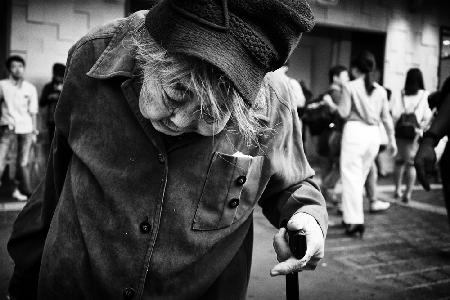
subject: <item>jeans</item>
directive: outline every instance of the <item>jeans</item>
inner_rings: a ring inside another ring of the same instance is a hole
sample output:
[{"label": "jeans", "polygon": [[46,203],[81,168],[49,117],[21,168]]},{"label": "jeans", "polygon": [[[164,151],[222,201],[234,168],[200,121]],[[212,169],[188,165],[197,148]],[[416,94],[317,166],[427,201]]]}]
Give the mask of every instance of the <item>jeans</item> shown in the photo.
[{"label": "jeans", "polygon": [[17,139],[17,146],[16,169],[16,180],[20,187],[23,193],[29,195],[32,191],[30,180],[29,167],[28,169],[30,151],[32,144],[32,134],[15,134],[13,130],[10,129],[6,126],[0,126],[0,177],[3,173],[7,162],[7,156],[15,139]]}]

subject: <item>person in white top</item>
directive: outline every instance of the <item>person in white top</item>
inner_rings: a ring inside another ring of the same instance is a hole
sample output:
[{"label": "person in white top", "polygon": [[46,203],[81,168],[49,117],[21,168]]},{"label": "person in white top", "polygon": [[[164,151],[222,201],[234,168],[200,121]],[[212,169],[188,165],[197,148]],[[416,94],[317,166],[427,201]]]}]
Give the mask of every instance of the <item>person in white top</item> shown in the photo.
[{"label": "person in white top", "polygon": [[[424,89],[424,85],[422,73],[418,68],[412,68],[407,72],[404,89],[399,96],[392,100],[392,114],[396,127],[396,136],[398,151],[396,158],[394,176],[396,188],[395,191],[395,198],[402,198],[403,203],[408,203],[411,198],[413,186],[416,180],[416,172],[414,166],[414,158],[417,152],[419,146],[418,139],[422,134],[424,129],[429,123],[432,116],[432,112],[428,104],[428,100],[429,92]],[[406,191],[402,194],[402,184],[404,174],[406,181]],[[409,127],[411,134],[407,133]]]},{"label": "person in white top", "polygon": [[[340,116],[346,120],[343,131],[341,146],[340,168],[342,183],[342,201],[343,223],[346,228],[345,233],[350,236],[362,236],[364,232],[363,189],[368,173],[380,148],[380,134],[379,125],[383,124],[388,137],[388,148],[393,155],[397,152],[393,124],[389,109],[386,89],[375,82],[375,75],[376,65],[374,55],[367,51],[363,51],[352,63],[356,79],[351,81],[344,85],[342,95],[337,107]],[[378,200],[370,203],[370,210],[376,212],[384,210],[390,206]]]},{"label": "person in white top", "polygon": [[17,139],[17,165],[16,180],[22,192],[16,187],[12,196],[18,200],[25,201],[31,193],[31,189],[28,166],[30,149],[32,144],[36,139],[38,133],[36,129],[36,117],[38,110],[37,90],[32,84],[24,80],[25,60],[19,56],[12,56],[7,59],[6,66],[9,72],[9,78],[0,81],[1,116],[0,119],[0,176],[3,172],[7,163],[6,159],[14,140]]}]

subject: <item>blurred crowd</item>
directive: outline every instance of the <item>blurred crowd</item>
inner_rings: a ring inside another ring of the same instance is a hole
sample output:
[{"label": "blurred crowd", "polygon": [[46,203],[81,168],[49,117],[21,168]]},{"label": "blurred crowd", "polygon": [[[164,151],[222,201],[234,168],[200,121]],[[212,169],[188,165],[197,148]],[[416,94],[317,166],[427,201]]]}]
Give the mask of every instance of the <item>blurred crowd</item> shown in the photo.
[{"label": "blurred crowd", "polygon": [[[34,185],[32,181],[31,166],[37,158],[33,153],[37,153],[36,146],[39,134],[38,125],[39,106],[43,116],[46,116],[45,120],[41,118],[44,135],[40,137],[46,137],[42,144],[48,149],[51,142],[55,128],[54,111],[62,89],[65,64],[55,63],[53,67],[53,75],[51,81],[45,85],[39,98],[36,87],[30,82],[25,79],[25,73],[26,61],[20,56],[10,56],[6,61],[5,66],[9,74],[8,78],[0,80],[0,96],[1,106],[0,129],[0,176],[4,173],[5,169],[10,162],[11,158],[15,158],[15,173],[11,195],[15,200],[26,201],[33,191]],[[43,155],[47,156],[46,150]]]},{"label": "blurred crowd", "polygon": [[[428,130],[438,114],[443,101],[448,95],[449,79],[441,90],[431,93],[425,87],[421,70],[415,67],[407,71],[403,90],[392,91],[378,83],[380,77],[374,55],[368,51],[364,51],[353,59],[349,67],[337,65],[328,70],[329,88],[320,95],[314,96],[303,81],[298,81],[287,76],[288,64],[276,71],[288,84],[292,103],[297,107],[298,114],[303,123],[303,143],[311,145],[319,159],[318,169],[321,176],[321,187],[328,206],[342,216],[342,224],[347,235],[362,237],[365,229],[363,203],[364,196],[368,201],[370,213],[379,213],[389,209],[390,203],[377,199],[377,176],[386,176],[387,171],[380,154],[384,152],[394,157],[394,177],[395,191],[392,197],[406,204],[411,201],[413,189],[416,182],[416,169],[413,163],[421,142],[428,135],[433,154],[423,154],[418,163],[420,180],[429,189],[426,177],[430,173],[439,179],[441,175],[437,164],[442,159],[447,140],[446,129],[438,129],[436,133]],[[9,77],[0,81],[1,116],[0,123],[0,175],[4,171],[12,152],[15,157],[16,171],[11,197],[25,202],[31,194],[33,188],[30,182],[30,155],[39,135],[37,117],[40,106],[43,113],[40,127],[45,128],[44,145],[49,149],[55,128],[54,111],[62,89],[65,66],[59,63],[54,63],[52,80],[45,85],[39,98],[35,86],[24,78],[26,63],[21,56],[10,56],[6,62]],[[341,182],[341,192],[337,193],[336,187]]]},{"label": "blurred crowd", "polygon": [[[411,201],[418,171],[419,179],[426,189],[430,189],[427,179],[430,175],[438,182],[443,178],[445,191],[445,169],[449,167],[444,152],[447,141],[448,126],[444,124],[437,130],[430,130],[430,126],[437,120],[441,106],[448,94],[449,78],[444,84],[440,91],[431,92],[425,88],[423,75],[419,67],[407,70],[403,89],[394,91],[379,84],[379,73],[374,55],[369,51],[364,51],[352,60],[349,67],[338,65],[332,67],[328,74],[329,88],[319,95],[313,95],[303,82],[298,82],[292,78],[288,80],[293,83],[292,94],[296,94],[297,112],[303,123],[303,138],[305,144],[313,145],[308,156],[317,156],[316,164],[321,175],[321,187],[329,208],[342,216],[342,224],[347,235],[362,237],[365,231],[363,201],[367,199],[370,213],[386,212],[390,207],[390,203],[377,199],[377,182],[379,176],[387,176],[388,171],[385,165],[389,158],[394,161],[393,180],[395,191],[392,197],[407,204]],[[417,155],[421,142],[425,148],[427,144],[433,145],[429,153]],[[341,189],[338,194],[336,186],[341,181]],[[441,113],[441,118],[446,120],[445,113]],[[417,154],[416,168],[414,162]],[[298,92],[299,85],[303,90]],[[440,161],[441,168],[437,168]]]}]

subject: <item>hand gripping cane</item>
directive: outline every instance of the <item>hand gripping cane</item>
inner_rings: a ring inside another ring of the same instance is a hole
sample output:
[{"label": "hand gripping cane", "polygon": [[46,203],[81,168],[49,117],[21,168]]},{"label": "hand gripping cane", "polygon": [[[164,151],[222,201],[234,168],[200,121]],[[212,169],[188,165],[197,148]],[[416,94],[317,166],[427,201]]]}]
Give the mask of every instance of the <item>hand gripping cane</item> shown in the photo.
[{"label": "hand gripping cane", "polygon": [[[291,231],[287,230],[288,234],[289,244],[290,249],[292,253],[295,258],[299,259],[303,258],[306,253],[306,237],[303,231]],[[294,272],[286,275],[286,300],[299,300],[299,292],[298,273]]]}]

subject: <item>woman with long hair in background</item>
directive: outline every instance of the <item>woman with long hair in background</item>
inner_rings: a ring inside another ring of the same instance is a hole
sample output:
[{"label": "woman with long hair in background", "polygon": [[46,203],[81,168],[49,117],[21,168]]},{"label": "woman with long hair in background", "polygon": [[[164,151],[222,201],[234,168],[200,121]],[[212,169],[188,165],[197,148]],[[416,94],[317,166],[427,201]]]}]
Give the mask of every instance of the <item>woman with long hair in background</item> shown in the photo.
[{"label": "woman with long hair in background", "polygon": [[[404,87],[399,97],[395,98],[392,104],[392,115],[397,128],[396,133],[396,137],[398,152],[395,162],[395,170],[394,174],[395,186],[395,198],[402,198],[402,202],[407,203],[410,201],[414,184],[416,180],[416,171],[414,167],[414,158],[417,152],[419,146],[418,139],[423,134],[423,130],[431,120],[432,112],[428,104],[428,100],[429,92],[425,90],[422,72],[417,68],[412,68],[407,73]],[[402,184],[404,176],[406,181],[406,190],[402,195]],[[410,133],[406,130],[401,129],[410,126]]]},{"label": "woman with long hair in background", "polygon": [[[352,62],[354,79],[344,86],[341,100],[338,105],[338,112],[346,121],[343,132],[340,165],[342,184],[342,201],[343,223],[346,228],[345,233],[350,236],[363,236],[365,228],[364,223],[363,196],[364,184],[371,166],[379,150],[380,144],[380,135],[379,124],[383,123],[388,135],[388,148],[394,156],[397,150],[396,146],[393,123],[390,113],[386,89],[376,83],[376,64],[374,55],[368,51],[364,51]],[[370,203],[370,211],[375,212],[385,210],[389,207],[389,203],[377,200]]]}]

